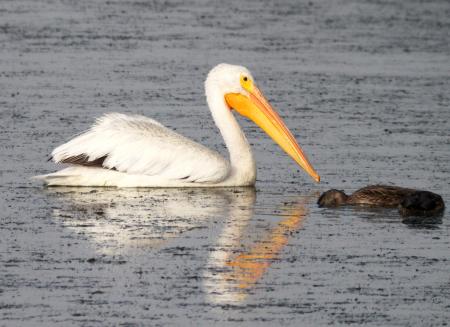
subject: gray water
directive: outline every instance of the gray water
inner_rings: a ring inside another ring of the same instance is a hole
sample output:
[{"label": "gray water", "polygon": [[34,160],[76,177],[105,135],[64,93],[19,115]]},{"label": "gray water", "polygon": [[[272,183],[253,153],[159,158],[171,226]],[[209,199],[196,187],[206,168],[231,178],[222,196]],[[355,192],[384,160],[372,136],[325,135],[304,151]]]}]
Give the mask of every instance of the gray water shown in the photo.
[{"label": "gray water", "polygon": [[[369,184],[382,183],[437,191],[450,205],[450,137],[450,5],[448,1],[217,1],[207,4],[200,1],[5,1],[0,2],[0,189],[0,326],[188,325],[249,326],[301,325],[433,326],[447,325],[450,318],[449,210],[442,216],[442,224],[404,225],[396,210],[321,209],[316,206],[317,195],[331,187],[352,191]],[[317,185],[260,130],[247,120],[238,118],[254,148],[258,171],[256,189],[130,190],[71,188],[46,189],[28,178],[60,168],[46,160],[52,149],[88,127],[99,114],[112,111],[145,114],[171,128],[226,155],[226,150],[205,104],[203,81],[210,68],[223,61],[249,67],[258,83],[295,135],[323,180]]]}]

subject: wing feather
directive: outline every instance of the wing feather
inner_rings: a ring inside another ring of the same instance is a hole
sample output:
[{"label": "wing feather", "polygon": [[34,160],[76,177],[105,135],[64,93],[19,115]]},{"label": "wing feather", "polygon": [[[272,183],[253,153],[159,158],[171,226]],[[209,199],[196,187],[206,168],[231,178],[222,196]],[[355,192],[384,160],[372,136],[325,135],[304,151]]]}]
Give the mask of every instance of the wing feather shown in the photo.
[{"label": "wing feather", "polygon": [[128,115],[117,113],[109,113],[99,118],[89,130],[56,148],[52,153],[52,157],[55,162],[87,166],[98,166],[131,174],[157,176],[173,180],[179,179],[189,182],[220,182],[227,177],[230,169],[228,161],[223,158],[217,153],[185,137],[174,132],[152,119],[138,115]]}]

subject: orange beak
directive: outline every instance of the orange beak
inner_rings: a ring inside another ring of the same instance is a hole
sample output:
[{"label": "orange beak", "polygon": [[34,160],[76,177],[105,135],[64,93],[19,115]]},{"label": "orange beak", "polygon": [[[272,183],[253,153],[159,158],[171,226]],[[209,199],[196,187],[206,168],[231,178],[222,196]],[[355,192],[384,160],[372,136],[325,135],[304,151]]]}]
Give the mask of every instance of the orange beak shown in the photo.
[{"label": "orange beak", "polygon": [[249,92],[249,96],[238,93],[229,93],[225,95],[225,100],[229,107],[235,110],[242,115],[250,119],[266,132],[287,154],[295,160],[299,166],[307,172],[316,182],[320,182],[320,177],[309,162],[306,156],[281,118],[268,102],[260,90],[252,83],[244,88]]}]

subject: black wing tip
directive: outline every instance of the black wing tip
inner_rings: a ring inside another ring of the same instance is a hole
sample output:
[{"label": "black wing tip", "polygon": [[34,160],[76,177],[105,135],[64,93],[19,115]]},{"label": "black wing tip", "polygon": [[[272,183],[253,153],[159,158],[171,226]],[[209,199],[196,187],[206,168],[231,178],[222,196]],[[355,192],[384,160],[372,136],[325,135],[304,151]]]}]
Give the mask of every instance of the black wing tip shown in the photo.
[{"label": "black wing tip", "polygon": [[81,154],[75,156],[67,157],[61,160],[60,163],[85,166],[90,167],[95,167],[108,168],[103,165],[103,164],[107,157],[107,155],[97,158],[93,160],[89,160],[89,156],[85,154]]}]

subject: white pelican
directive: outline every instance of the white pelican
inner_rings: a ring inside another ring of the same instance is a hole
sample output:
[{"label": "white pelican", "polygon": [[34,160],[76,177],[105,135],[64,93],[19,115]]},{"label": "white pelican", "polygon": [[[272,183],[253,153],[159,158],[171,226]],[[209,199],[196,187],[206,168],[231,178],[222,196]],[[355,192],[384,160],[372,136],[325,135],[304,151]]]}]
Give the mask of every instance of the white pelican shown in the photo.
[{"label": "white pelican", "polygon": [[71,166],[51,174],[36,176],[48,185],[83,186],[150,187],[202,187],[249,186],[254,185],[256,178],[256,167],[250,146],[232,113],[233,109],[242,115],[252,120],[260,127],[318,183],[320,178],[280,117],[271,106],[257,87],[250,72],[245,67],[227,64],[219,64],[210,71],[205,82],[206,98],[214,120],[222,135],[230,155],[230,161],[226,160],[217,153],[165,127],[158,122],[144,116],[109,113],[99,118],[89,130],[56,148],[52,153],[52,159],[57,163],[65,163]]}]

